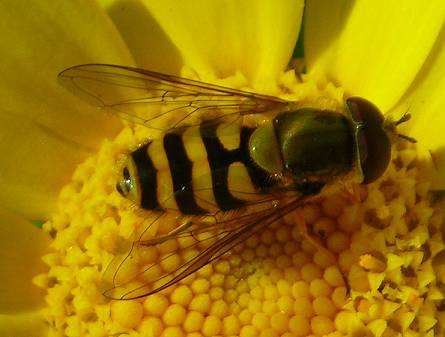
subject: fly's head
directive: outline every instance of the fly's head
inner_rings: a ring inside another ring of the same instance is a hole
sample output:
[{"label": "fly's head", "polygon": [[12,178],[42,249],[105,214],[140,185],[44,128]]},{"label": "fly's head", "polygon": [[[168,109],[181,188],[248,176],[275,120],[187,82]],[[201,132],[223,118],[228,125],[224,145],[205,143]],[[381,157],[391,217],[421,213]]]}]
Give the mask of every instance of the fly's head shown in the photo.
[{"label": "fly's head", "polygon": [[346,100],[347,112],[351,120],[355,145],[356,158],[358,165],[363,177],[362,183],[367,184],[371,183],[383,175],[387,168],[391,158],[392,136],[395,135],[411,142],[416,142],[412,138],[397,133],[396,128],[400,124],[410,119],[410,115],[406,114],[399,120],[394,122],[385,118],[382,113],[375,105],[363,98],[359,97],[351,97]]}]

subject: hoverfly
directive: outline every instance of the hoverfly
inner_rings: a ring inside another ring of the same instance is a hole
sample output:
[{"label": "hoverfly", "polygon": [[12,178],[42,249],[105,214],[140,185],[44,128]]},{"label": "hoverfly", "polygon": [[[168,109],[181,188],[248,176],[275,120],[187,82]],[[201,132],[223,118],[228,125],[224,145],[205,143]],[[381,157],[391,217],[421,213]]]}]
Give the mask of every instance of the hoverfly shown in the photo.
[{"label": "hoverfly", "polygon": [[[149,295],[173,285],[223,255],[255,233],[299,208],[313,197],[339,182],[369,184],[381,176],[389,164],[391,153],[391,135],[396,135],[396,125],[407,120],[407,116],[397,122],[388,122],[374,105],[363,98],[353,97],[346,99],[343,112],[313,108],[275,97],[243,91],[136,68],[103,64],[85,64],[69,68],[59,73],[59,79],[65,87],[97,106],[113,113],[125,120],[155,129],[164,129],[163,135],[142,145],[129,154],[116,185],[117,192],[151,214],[153,218],[135,239],[129,253],[122,258],[112,262],[106,272],[111,275],[111,285],[103,295],[116,299],[132,299]],[[141,258],[147,249],[163,245],[174,247],[154,262],[141,260],[141,265],[135,272],[127,274],[129,261]],[[243,117],[254,114],[263,114],[270,117],[267,121],[247,126]],[[158,235],[147,235],[156,226]]]}]

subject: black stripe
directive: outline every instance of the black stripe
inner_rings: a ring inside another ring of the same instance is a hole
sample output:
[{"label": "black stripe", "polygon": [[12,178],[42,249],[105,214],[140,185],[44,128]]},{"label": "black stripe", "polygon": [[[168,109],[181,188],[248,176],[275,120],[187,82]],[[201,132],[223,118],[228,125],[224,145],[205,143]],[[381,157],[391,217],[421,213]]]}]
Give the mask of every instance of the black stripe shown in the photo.
[{"label": "black stripe", "polygon": [[140,183],[141,195],[141,207],[150,210],[154,209],[159,208],[159,204],[157,198],[157,172],[155,168],[151,159],[148,154],[148,148],[150,144],[149,143],[134,151],[131,155],[134,162],[136,166],[139,178]]},{"label": "black stripe", "polygon": [[179,210],[184,214],[202,214],[207,212],[197,204],[195,198],[193,191],[192,176],[192,168],[193,164],[188,157],[182,139],[182,134],[178,134],[177,131],[174,133],[167,133],[163,139],[164,148],[169,164],[173,184],[173,188],[175,192],[174,196]]},{"label": "black stripe", "polygon": [[228,186],[228,170],[230,165],[235,162],[240,162],[244,164],[247,169],[253,184],[257,189],[262,190],[274,185],[275,183],[268,173],[259,167],[251,160],[248,147],[250,137],[255,129],[244,127],[241,128],[240,139],[240,147],[236,149],[227,150],[220,141],[217,135],[218,123],[201,123],[200,132],[207,154],[212,176],[212,185],[215,199],[220,209],[224,211],[239,208],[245,205],[246,201],[234,197],[230,192]]}]

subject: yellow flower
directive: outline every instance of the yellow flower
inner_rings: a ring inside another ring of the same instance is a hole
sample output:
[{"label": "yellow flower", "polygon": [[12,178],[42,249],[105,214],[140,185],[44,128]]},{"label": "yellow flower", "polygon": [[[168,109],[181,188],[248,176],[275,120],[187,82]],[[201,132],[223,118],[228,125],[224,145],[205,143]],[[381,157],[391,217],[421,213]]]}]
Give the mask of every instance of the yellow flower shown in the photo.
[{"label": "yellow flower", "polygon": [[404,125],[405,132],[418,140],[421,145],[433,152],[436,168],[433,189],[445,189],[445,181],[444,156],[441,126],[445,125],[443,114],[439,112],[444,100],[442,90],[444,84],[445,44],[445,36],[444,21],[445,9],[441,1],[433,1],[426,4],[419,1],[397,2],[372,1],[343,1],[339,2],[319,1],[309,1],[306,10],[305,41],[305,58],[310,71],[320,67],[322,72],[332,81],[342,86],[347,94],[365,97],[377,105],[382,111],[399,116],[408,110],[414,118]]},{"label": "yellow flower", "polygon": [[41,313],[33,311],[43,306],[42,295],[31,283],[31,277],[44,269],[38,256],[44,254],[49,242],[47,235],[23,219],[44,219],[55,209],[56,199],[61,187],[68,181],[76,165],[97,150],[99,143],[104,136],[114,136],[120,127],[120,122],[98,114],[61,88],[56,80],[57,72],[75,63],[98,61],[132,64],[133,60],[115,27],[100,6],[90,1],[55,3],[51,1],[41,1],[30,3],[26,1],[0,4],[2,34],[1,53],[2,57],[0,95],[1,103],[0,122],[1,136],[0,149],[2,156],[0,167],[0,218],[2,251],[0,317],[0,336],[30,336],[30,330],[37,335],[43,335],[47,327],[42,321]]},{"label": "yellow flower", "polygon": [[[89,1],[59,4],[42,1],[36,4],[20,1],[0,6],[4,36],[3,85],[0,90],[2,101],[2,151],[4,159],[1,164],[2,191],[0,205],[28,218],[42,218],[55,208],[55,196],[70,176],[75,165],[97,149],[98,143],[104,136],[113,137],[119,128],[119,122],[97,112],[59,88],[55,78],[58,71],[77,63],[102,62],[130,65],[172,73],[180,71],[184,63],[202,78],[220,78],[242,73],[251,87],[259,91],[273,92],[287,64],[298,34],[303,6],[302,1],[199,1],[193,3],[173,1],[147,1],[108,2],[107,11],[114,22],[115,28],[104,12]],[[384,111],[399,116],[409,109],[414,118],[405,125],[405,133],[414,137],[432,152],[435,165],[434,188],[445,188],[445,153],[440,132],[445,116],[440,112],[445,100],[441,92],[445,85],[445,31],[443,27],[445,8],[439,0],[427,2],[413,1],[388,3],[384,1],[312,1],[307,3],[304,31],[306,65],[312,80],[323,86],[327,80],[344,88],[346,96],[359,95],[373,101]],[[285,332],[288,325],[295,334],[311,329],[306,319],[289,319],[286,312],[290,307],[288,296],[322,293],[337,284],[339,290],[330,302],[319,301],[307,310],[321,312],[344,300],[336,270],[331,268],[324,283],[315,284],[310,291],[301,283],[262,286],[261,279],[242,286],[249,287],[252,298],[245,296],[239,300],[253,311],[258,299],[266,299],[270,309],[276,300],[281,311],[272,314],[270,322],[259,313],[240,310],[238,316],[220,314],[228,310],[222,302],[212,307],[216,315],[190,317],[189,329],[199,328],[201,319],[204,334],[233,329],[232,333],[257,334],[260,330]],[[402,263],[395,256],[389,255],[386,264],[372,256],[364,254],[360,263],[374,272],[369,280],[359,269],[352,272],[352,288],[366,293],[366,288],[377,289],[381,283],[381,269],[393,265],[395,271]],[[180,308],[170,306],[161,321],[155,313],[145,321],[145,329],[155,335],[167,321],[174,326],[183,313]],[[110,313],[128,310],[129,317],[120,318],[130,327],[137,326],[142,307],[130,302],[117,302]],[[87,317],[91,310],[85,304],[102,302],[96,296],[81,289],[73,299],[75,309]],[[66,231],[53,248],[64,249],[74,243],[69,240],[83,236],[81,223],[69,236]],[[376,335],[382,334],[387,325],[376,312],[367,327]],[[81,318],[71,315],[65,334],[73,335],[85,328]],[[371,299],[353,294],[360,314],[373,310]],[[311,323],[319,334],[332,331],[332,320],[320,318]],[[387,286],[385,297],[409,296],[413,306],[415,294],[399,288],[400,293]],[[362,315],[351,319],[346,312],[334,324],[344,327],[343,321],[360,326]],[[420,327],[432,327],[436,322],[428,318],[428,312],[422,312],[417,323]],[[52,318],[62,308],[60,297],[50,296]],[[51,276],[70,279],[75,276],[63,265]],[[85,254],[74,247],[62,258],[85,259]],[[319,271],[310,264],[302,271],[309,278],[317,279]],[[86,268],[78,277],[94,284],[95,274]],[[150,308],[165,305],[161,296],[146,299],[155,305],[143,304]],[[2,303],[8,321],[17,303]],[[398,315],[396,325],[415,319],[407,312]],[[30,248],[23,247],[22,266],[29,265]],[[101,304],[94,314],[109,316],[110,307]],[[57,254],[47,255],[47,264],[58,266]],[[25,242],[16,232],[1,237]],[[205,298],[195,297],[196,309],[207,304]],[[398,309],[389,302],[380,307],[391,313]],[[89,240],[90,254],[98,253],[96,242]],[[439,252],[442,243],[435,236],[432,246]],[[4,215],[3,224],[21,223]],[[98,325],[91,327],[90,335],[100,335]],[[428,270],[423,270],[423,282],[430,283]],[[377,217],[388,212],[381,204]],[[232,293],[220,295],[216,286],[213,295],[230,297]],[[336,207],[326,202],[327,214]],[[344,230],[348,232],[349,220],[343,220]],[[205,293],[205,283],[194,286]],[[380,200],[378,191],[373,191],[373,200]],[[380,244],[381,236],[369,229]],[[182,291],[179,301],[187,296],[187,290]],[[402,239],[396,245],[404,246],[408,240]],[[84,177],[85,172],[78,172],[76,180]],[[285,267],[289,262],[283,257],[280,263]],[[325,312],[320,317],[329,317],[332,312]],[[417,214],[428,219],[431,215],[421,213]],[[14,315],[21,319],[28,320],[28,316]],[[173,326],[169,333],[180,333]],[[334,250],[343,248],[331,243]],[[13,295],[13,284],[7,284]],[[277,271],[272,277],[281,278]]]},{"label": "yellow flower", "polygon": [[30,219],[44,219],[54,207],[56,198],[60,189],[69,179],[75,166],[88,155],[94,152],[103,137],[115,134],[120,124],[106,116],[98,116],[90,107],[81,103],[63,90],[57,82],[56,76],[60,70],[75,63],[98,61],[132,64],[132,59],[119,34],[101,8],[86,1],[82,3],[69,2],[65,4],[56,6],[48,0],[29,5],[26,1],[18,1],[13,4],[2,4],[2,48],[1,125],[2,142],[0,146],[3,157],[1,164],[1,184],[0,205]]}]

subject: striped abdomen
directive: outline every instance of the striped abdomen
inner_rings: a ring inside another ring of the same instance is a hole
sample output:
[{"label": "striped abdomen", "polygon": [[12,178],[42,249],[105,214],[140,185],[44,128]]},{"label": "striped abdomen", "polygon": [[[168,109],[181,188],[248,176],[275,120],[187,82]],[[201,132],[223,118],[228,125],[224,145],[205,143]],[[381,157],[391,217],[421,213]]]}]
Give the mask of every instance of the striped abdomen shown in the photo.
[{"label": "striped abdomen", "polygon": [[127,197],[139,203],[142,208],[150,210],[155,209],[177,209],[184,214],[199,214],[212,213],[219,209],[224,211],[242,207],[248,201],[258,198],[259,193],[274,185],[274,182],[266,171],[260,168],[251,160],[248,147],[250,136],[255,129],[244,127],[221,125],[203,123],[198,127],[191,127],[167,133],[162,138],[154,140],[133,152],[123,173],[122,181],[118,185],[118,190]]}]

